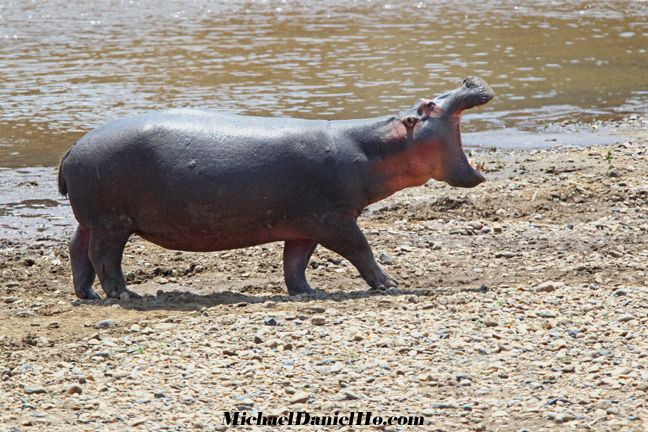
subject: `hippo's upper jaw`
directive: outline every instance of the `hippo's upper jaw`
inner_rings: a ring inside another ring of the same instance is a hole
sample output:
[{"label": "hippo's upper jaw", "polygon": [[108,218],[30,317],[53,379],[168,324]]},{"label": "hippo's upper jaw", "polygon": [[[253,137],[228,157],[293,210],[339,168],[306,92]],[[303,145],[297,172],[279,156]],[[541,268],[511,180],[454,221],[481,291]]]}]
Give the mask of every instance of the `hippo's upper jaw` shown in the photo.
[{"label": "hippo's upper jaw", "polygon": [[470,108],[488,103],[494,97],[494,93],[490,86],[482,79],[478,77],[466,77],[458,88],[450,92],[444,94],[438,97],[434,101],[443,108],[444,113],[449,114],[461,113],[462,111]]}]

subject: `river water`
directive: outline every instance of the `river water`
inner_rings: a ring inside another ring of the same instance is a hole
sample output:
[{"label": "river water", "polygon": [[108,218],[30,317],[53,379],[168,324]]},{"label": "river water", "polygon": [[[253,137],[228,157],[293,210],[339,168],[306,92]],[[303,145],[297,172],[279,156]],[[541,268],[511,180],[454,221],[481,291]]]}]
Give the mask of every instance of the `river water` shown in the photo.
[{"label": "river water", "polygon": [[[114,117],[169,107],[195,107],[257,115],[339,119],[385,115],[455,87],[467,75],[478,75],[489,81],[497,97],[485,107],[465,115],[466,144],[488,146],[531,146],[545,142],[563,144],[559,139],[542,140],[548,123],[605,120],[648,110],[648,2],[624,0],[591,1],[387,1],[328,0],[219,2],[195,0],[161,2],[150,0],[84,2],[11,0],[0,3],[0,168],[53,167],[63,153],[79,136]],[[5,195],[0,210],[13,203],[5,191],[25,179],[9,170],[0,171],[0,188]],[[595,135],[583,134],[579,142],[604,143],[614,139],[599,132]],[[56,206],[47,200],[44,209]]]}]

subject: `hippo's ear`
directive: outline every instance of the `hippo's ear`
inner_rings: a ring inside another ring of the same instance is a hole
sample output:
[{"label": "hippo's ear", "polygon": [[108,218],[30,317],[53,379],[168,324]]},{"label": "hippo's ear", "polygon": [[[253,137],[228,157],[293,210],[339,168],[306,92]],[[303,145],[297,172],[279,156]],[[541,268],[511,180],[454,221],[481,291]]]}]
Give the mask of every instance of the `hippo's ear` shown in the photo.
[{"label": "hippo's ear", "polygon": [[419,114],[427,116],[430,116],[434,111],[436,107],[436,106],[435,102],[429,99],[421,99],[418,110]]},{"label": "hippo's ear", "polygon": [[413,128],[418,122],[419,118],[415,116],[406,116],[401,119],[401,121],[406,128],[409,129]]}]

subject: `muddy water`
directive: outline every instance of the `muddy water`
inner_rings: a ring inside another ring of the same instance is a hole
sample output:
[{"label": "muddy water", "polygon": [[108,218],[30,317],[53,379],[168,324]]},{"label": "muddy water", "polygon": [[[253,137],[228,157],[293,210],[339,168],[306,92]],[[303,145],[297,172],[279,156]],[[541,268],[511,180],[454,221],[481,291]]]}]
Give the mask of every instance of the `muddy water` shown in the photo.
[{"label": "muddy water", "polygon": [[[467,144],[489,146],[527,146],[568,143],[542,134],[549,122],[602,120],[648,110],[648,1],[567,2],[535,1],[442,1],[438,2],[329,0],[228,2],[194,1],[160,2],[149,0],[89,2],[9,0],[0,4],[0,167],[54,166],[65,149],[85,132],[114,117],[165,107],[197,107],[251,114],[327,119],[367,117],[397,111],[423,97],[436,95],[454,86],[471,73],[486,78],[498,95],[490,105],[466,116]],[[53,182],[40,170],[1,171],[0,218],[53,214],[59,198],[52,198],[53,189],[40,189]],[[596,136],[583,133],[579,143],[615,140],[598,132]]]},{"label": "muddy water", "polygon": [[648,1],[565,2],[535,1],[445,1],[441,2],[324,0],[239,2],[183,1],[174,2],[140,1],[85,2],[9,0],[0,6],[0,166],[55,165],[60,154],[85,131],[116,116],[166,107],[190,106],[262,115],[279,115],[333,119],[382,115],[412,104],[417,98],[437,94],[452,87],[462,78],[472,73],[484,77],[495,89],[498,97],[488,107],[468,117],[468,130],[507,128],[536,131],[551,121],[606,118],[633,111],[646,111],[648,97]]}]

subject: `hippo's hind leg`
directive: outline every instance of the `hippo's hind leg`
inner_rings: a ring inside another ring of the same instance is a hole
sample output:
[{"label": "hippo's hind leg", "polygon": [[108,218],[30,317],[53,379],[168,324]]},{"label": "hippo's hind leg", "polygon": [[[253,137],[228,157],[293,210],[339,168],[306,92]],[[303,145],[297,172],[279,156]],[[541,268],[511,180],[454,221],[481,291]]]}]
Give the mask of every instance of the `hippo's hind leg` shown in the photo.
[{"label": "hippo's hind leg", "polygon": [[397,286],[396,282],[378,265],[366,238],[357,224],[356,217],[351,214],[342,212],[333,212],[321,223],[316,227],[317,235],[312,237],[321,245],[339,254],[351,262],[372,289],[384,289]]},{"label": "hippo's hind leg", "polygon": [[291,240],[285,242],[283,257],[284,279],[290,295],[295,295],[303,293],[313,293],[314,291],[310,286],[305,276],[305,272],[310,258],[317,245],[314,240],[303,239],[305,240]]},{"label": "hippo's hind leg", "polygon": [[79,225],[69,244],[69,251],[72,269],[74,290],[78,298],[83,299],[99,299],[99,296],[92,288],[95,277],[95,271],[89,258],[89,246],[91,235],[91,230],[83,225]]},{"label": "hippo's hind leg", "polygon": [[126,299],[139,297],[140,296],[127,290],[124,276],[121,268],[121,264],[124,248],[131,233],[109,230],[93,229],[90,241],[89,256],[106,296],[110,298],[125,299],[120,295],[127,293]]}]

